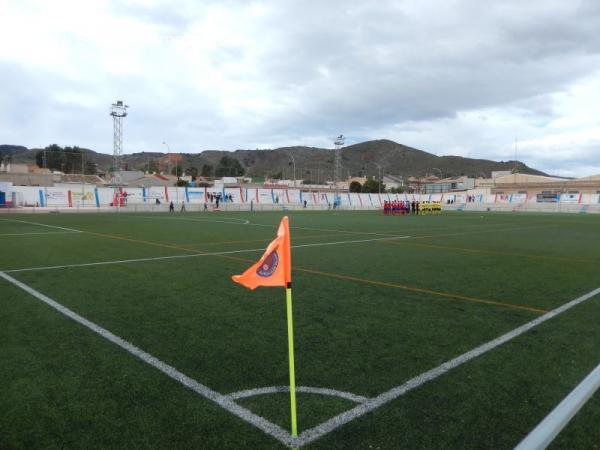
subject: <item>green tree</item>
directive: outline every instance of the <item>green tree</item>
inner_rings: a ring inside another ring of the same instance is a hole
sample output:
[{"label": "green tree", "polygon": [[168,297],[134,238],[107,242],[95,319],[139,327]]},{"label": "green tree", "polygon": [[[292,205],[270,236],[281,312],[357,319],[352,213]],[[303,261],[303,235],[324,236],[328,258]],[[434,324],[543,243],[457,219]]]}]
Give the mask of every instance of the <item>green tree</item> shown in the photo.
[{"label": "green tree", "polygon": [[64,147],[64,173],[81,173],[84,168],[84,161],[83,150],[77,146],[71,147]]},{"label": "green tree", "polygon": [[36,163],[38,166],[47,168],[51,170],[56,170],[65,173],[81,173],[82,167],[83,150],[77,146],[63,148],[54,143],[36,153]]},{"label": "green tree", "polygon": [[86,163],[85,161],[84,174],[89,175],[96,175],[97,173],[97,164],[91,161],[87,161]]},{"label": "green tree", "polygon": [[362,190],[362,185],[357,181],[352,181],[349,186],[349,191],[355,193],[360,193]]},{"label": "green tree", "polygon": [[381,183],[381,190],[380,187],[380,182],[377,180],[373,179],[369,179],[363,184],[362,188],[362,192],[367,193],[372,193],[385,192],[385,184]]},{"label": "green tree", "polygon": [[185,175],[190,176],[191,176],[193,181],[197,178],[198,174],[198,169],[195,167],[192,166],[185,169]]},{"label": "green tree", "polygon": [[156,162],[156,161],[151,159],[151,160],[148,161],[148,172],[151,173],[157,173],[159,172],[159,168]]},{"label": "green tree", "polygon": [[36,153],[36,163],[39,167],[46,168],[53,170],[60,170],[60,160],[59,153],[62,149],[57,144],[53,144],[48,146],[41,150]]},{"label": "green tree", "polygon": [[245,171],[240,163],[237,159],[227,156],[221,157],[221,159],[217,168],[215,172],[215,176],[220,177],[224,177],[228,176],[233,177],[240,176],[244,175]]},{"label": "green tree", "polygon": [[171,174],[179,177],[181,176],[183,172],[183,168],[179,166],[175,167],[173,167],[171,171]]},{"label": "green tree", "polygon": [[201,171],[201,176],[206,177],[212,177],[214,172],[214,168],[212,165],[208,164],[203,164]]}]

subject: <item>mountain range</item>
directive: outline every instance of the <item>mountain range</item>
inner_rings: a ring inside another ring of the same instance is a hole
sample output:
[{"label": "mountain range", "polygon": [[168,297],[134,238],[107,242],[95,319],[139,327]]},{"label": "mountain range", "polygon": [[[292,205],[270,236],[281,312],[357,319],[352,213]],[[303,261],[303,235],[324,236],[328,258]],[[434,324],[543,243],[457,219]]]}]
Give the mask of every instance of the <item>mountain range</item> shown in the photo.
[{"label": "mountain range", "polygon": [[[166,154],[161,152],[142,152],[123,155],[123,167],[129,170],[159,169],[164,170],[172,169],[176,164],[185,171],[195,168],[198,174],[218,168],[221,159],[225,156],[236,159],[245,170],[246,175],[251,176],[293,179],[295,166],[295,178],[320,182],[333,179],[334,151],[329,149],[300,146],[261,150],[237,150],[233,151],[207,150],[197,153]],[[417,176],[434,175],[444,177],[464,175],[474,177],[490,177],[492,171],[515,170],[521,173],[547,175],[543,172],[532,168],[519,161],[496,161],[455,156],[439,156],[387,140],[373,140],[347,146],[342,148],[342,176],[379,176],[379,173],[404,176]],[[31,149],[15,145],[0,145],[0,159],[9,159],[16,163],[34,163],[36,154],[42,149]],[[95,152],[89,149],[83,149],[86,162],[94,162],[100,171],[107,171],[112,166],[112,155]]]}]

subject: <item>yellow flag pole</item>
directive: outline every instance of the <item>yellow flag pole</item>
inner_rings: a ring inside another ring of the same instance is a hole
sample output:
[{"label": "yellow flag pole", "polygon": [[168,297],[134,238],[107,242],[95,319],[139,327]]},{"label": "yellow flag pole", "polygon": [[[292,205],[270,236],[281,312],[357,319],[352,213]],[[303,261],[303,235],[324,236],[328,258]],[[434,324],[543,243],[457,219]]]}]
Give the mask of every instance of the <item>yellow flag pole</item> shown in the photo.
[{"label": "yellow flag pole", "polygon": [[288,331],[288,342],[289,364],[290,390],[290,398],[292,437],[297,437],[297,425],[296,402],[295,370],[294,365],[294,348],[293,329],[292,306],[292,294],[291,283],[287,283],[286,290],[287,319]]}]

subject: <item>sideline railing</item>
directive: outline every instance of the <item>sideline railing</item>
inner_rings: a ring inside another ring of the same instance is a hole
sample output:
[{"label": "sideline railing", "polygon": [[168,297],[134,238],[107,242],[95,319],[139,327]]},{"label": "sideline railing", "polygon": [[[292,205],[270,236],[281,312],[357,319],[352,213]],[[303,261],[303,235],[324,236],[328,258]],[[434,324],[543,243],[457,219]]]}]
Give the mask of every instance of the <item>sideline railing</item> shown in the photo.
[{"label": "sideline railing", "polygon": [[[122,207],[103,206],[99,207],[93,206],[84,206],[76,205],[70,207],[66,204],[41,207],[37,206],[17,207],[0,209],[0,214],[5,213],[27,214],[28,213],[89,213],[164,212],[169,212],[169,204],[145,204],[131,203],[126,206]],[[363,208],[356,206],[342,206],[334,208],[329,208],[328,205],[308,205],[305,207],[301,204],[255,204],[221,203],[217,209],[214,204],[208,203],[206,212],[240,212],[285,211],[353,211],[380,210],[380,208]],[[185,212],[204,212],[204,204],[189,203],[185,203]],[[180,213],[181,209],[181,203],[175,206],[175,213]]]},{"label": "sideline railing", "polygon": [[556,406],[554,410],[539,423],[515,448],[515,450],[541,450],[546,448],[600,387],[600,363],[575,389]]},{"label": "sideline railing", "polygon": [[[482,203],[466,203],[442,204],[442,211],[501,212],[569,213],[590,214],[600,214],[600,204],[540,203],[514,203],[510,204]],[[125,212],[169,212],[169,205],[164,203],[157,205],[153,203],[136,203],[132,202],[123,207],[84,205],[76,203],[70,208],[66,203],[42,207],[36,206],[22,206],[0,208],[0,214],[22,213],[47,213],[110,212],[114,213]],[[256,204],[251,205],[247,203],[220,203],[219,208],[215,209],[215,204],[207,203],[208,211],[219,211],[223,212],[232,211],[244,212],[255,211],[324,211],[329,210],[334,211],[382,211],[382,207],[367,205],[345,205],[331,208],[326,204],[319,205],[287,204]],[[185,203],[185,211],[194,212],[203,211],[204,207],[203,203]],[[175,205],[175,212],[179,212],[181,208],[181,203]]]}]

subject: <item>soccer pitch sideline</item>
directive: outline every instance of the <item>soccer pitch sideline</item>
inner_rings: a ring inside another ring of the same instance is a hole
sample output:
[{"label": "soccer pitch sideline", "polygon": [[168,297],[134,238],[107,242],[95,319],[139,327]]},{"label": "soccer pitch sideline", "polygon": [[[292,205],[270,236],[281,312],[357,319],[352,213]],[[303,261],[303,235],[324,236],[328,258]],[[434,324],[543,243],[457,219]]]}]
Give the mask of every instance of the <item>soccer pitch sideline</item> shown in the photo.
[{"label": "soccer pitch sideline", "polygon": [[[326,449],[514,448],[600,361],[600,216],[584,215],[446,213],[439,216],[384,216],[378,212],[328,212],[289,212],[292,254],[299,437],[290,437],[285,299],[281,288],[244,289],[230,280],[257,260],[273,237],[283,213],[70,214],[0,216],[0,410],[0,449],[25,448],[283,448],[291,446]],[[550,448],[600,448],[600,398],[598,392],[559,435]]]}]

